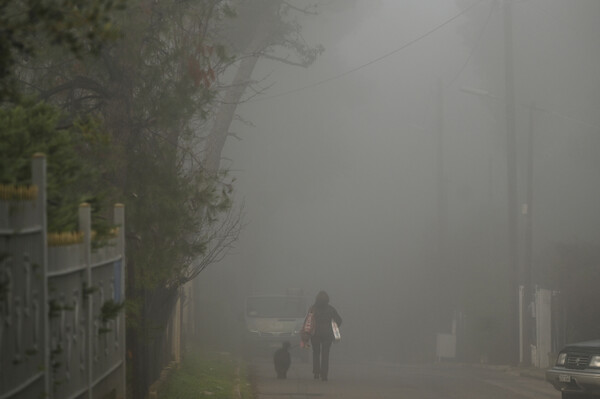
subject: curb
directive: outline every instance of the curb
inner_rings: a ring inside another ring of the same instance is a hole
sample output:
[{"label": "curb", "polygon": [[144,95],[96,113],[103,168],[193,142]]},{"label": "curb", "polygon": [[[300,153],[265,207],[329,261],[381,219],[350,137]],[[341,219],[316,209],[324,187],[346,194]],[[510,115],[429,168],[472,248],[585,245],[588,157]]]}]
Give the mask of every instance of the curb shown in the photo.
[{"label": "curb", "polygon": [[483,368],[496,371],[509,373],[523,377],[531,378],[544,381],[545,379],[545,373],[547,369],[537,368],[527,368],[505,365],[497,365],[474,363],[454,363],[454,365],[458,366],[479,368]]},{"label": "curb", "polygon": [[240,377],[240,373],[241,361],[238,360],[238,363],[235,370],[235,376],[233,392],[233,398],[236,399],[241,399],[240,383],[241,381]]},{"label": "curb", "polygon": [[147,396],[148,399],[158,399],[158,392],[160,388],[165,382],[168,378],[171,372],[179,368],[180,363],[176,361],[172,361],[161,371],[159,379],[154,382],[149,388]]},{"label": "curb", "polygon": [[544,381],[546,379],[545,376],[545,369],[523,370],[516,369],[515,371],[519,376],[531,378],[540,380]]}]

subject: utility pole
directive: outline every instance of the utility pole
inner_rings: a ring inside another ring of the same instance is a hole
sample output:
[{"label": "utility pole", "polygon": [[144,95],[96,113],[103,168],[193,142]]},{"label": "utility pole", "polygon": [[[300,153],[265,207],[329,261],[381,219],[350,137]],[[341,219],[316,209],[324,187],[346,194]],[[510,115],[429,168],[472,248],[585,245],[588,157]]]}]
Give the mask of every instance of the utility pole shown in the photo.
[{"label": "utility pole", "polygon": [[438,260],[441,264],[446,261],[446,240],[447,208],[447,199],[445,183],[444,162],[444,148],[443,121],[444,117],[443,106],[443,84],[440,78],[437,83],[436,108],[436,124],[435,129],[437,146],[436,151],[437,207],[438,229]]},{"label": "utility pole", "polygon": [[[523,213],[525,225],[524,250],[524,257],[522,278],[524,310],[521,311],[527,310],[529,305],[534,300],[533,280],[533,203],[534,137],[534,120],[536,108],[533,101],[528,108],[528,113],[529,119],[528,123],[527,164],[526,178],[527,183],[526,196],[526,202],[523,208]],[[523,334],[522,350],[529,355],[530,351],[526,352],[534,339],[532,334],[533,332],[534,321],[530,312],[524,312],[523,323]],[[522,364],[527,365],[531,365],[531,355],[521,359]]]},{"label": "utility pole", "polygon": [[524,282],[531,287],[534,280],[533,275],[533,200],[534,192],[533,188],[534,158],[534,143],[535,139],[534,122],[536,108],[534,103],[532,102],[529,107],[528,146],[527,177],[527,199],[526,236],[525,251],[526,271],[524,274]]},{"label": "utility pole", "polygon": [[[444,272],[443,278],[447,286],[453,287],[457,283],[455,279],[455,274],[448,272],[453,269],[447,265],[448,261],[447,252],[447,240],[448,206],[446,185],[444,147],[444,103],[443,82],[441,78],[437,80],[436,89],[435,129],[436,141],[436,180],[437,232],[437,247],[436,260],[438,264]],[[458,341],[456,334],[456,308],[458,300],[455,290],[443,289],[446,305],[442,308],[446,314],[452,316],[451,322],[453,326],[452,333]],[[455,356],[457,341],[455,343]]]},{"label": "utility pole", "polygon": [[509,326],[510,330],[509,344],[511,351],[510,361],[515,365],[519,363],[522,343],[519,337],[519,315],[521,310],[519,306],[519,293],[518,289],[520,275],[518,257],[518,214],[517,181],[516,115],[515,102],[513,51],[512,22],[511,0],[504,0],[504,35],[505,69],[505,89],[506,101],[505,105],[507,146],[506,150],[507,162],[507,199],[508,217],[509,277],[511,317]]}]

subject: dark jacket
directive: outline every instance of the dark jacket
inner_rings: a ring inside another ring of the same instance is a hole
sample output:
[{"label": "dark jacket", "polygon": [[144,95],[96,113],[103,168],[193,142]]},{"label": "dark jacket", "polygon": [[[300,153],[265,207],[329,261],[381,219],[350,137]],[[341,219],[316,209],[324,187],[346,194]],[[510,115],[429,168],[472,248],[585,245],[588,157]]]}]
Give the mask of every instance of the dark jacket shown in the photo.
[{"label": "dark jacket", "polygon": [[333,331],[331,325],[331,321],[334,320],[340,327],[342,323],[342,319],[334,307],[328,304],[325,305],[314,305],[310,308],[314,315],[315,325],[315,330],[313,335],[318,337],[325,338],[329,338],[334,339]]}]

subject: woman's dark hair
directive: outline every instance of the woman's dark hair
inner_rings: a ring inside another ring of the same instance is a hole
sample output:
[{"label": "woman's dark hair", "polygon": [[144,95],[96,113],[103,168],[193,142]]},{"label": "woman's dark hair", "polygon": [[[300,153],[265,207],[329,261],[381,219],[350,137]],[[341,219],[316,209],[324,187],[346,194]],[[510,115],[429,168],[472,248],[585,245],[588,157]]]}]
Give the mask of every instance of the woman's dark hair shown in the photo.
[{"label": "woman's dark hair", "polygon": [[328,294],[324,291],[320,291],[317,295],[315,301],[315,306],[320,307],[325,306],[329,304],[329,298]]}]

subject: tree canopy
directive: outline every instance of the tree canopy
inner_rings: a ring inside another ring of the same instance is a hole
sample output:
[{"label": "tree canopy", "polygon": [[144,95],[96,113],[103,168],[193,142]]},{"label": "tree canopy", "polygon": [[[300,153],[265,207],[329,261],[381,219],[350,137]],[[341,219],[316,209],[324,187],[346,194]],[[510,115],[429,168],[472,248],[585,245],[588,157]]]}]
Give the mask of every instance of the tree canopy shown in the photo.
[{"label": "tree canopy", "polygon": [[[301,38],[300,25],[291,14],[311,12],[279,0],[242,1],[208,0],[123,1],[101,0],[31,0],[0,4],[1,37],[0,42],[0,95],[6,106],[0,110],[1,184],[27,183],[29,159],[35,151],[49,154],[49,202],[53,210],[49,220],[53,230],[72,230],[76,228],[76,208],[82,200],[94,204],[96,220],[110,220],[104,211],[110,201],[126,203],[127,249],[128,345],[133,357],[134,374],[141,388],[133,395],[140,398],[162,364],[149,365],[148,357],[161,335],[180,287],[222,256],[239,236],[243,216],[232,205],[234,181],[220,166],[221,154],[237,104],[250,83],[256,59],[266,56],[292,65],[308,66],[324,49],[306,45]],[[225,75],[236,75],[233,82],[225,80]]]}]

